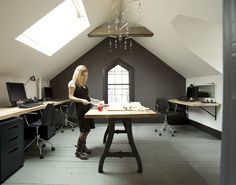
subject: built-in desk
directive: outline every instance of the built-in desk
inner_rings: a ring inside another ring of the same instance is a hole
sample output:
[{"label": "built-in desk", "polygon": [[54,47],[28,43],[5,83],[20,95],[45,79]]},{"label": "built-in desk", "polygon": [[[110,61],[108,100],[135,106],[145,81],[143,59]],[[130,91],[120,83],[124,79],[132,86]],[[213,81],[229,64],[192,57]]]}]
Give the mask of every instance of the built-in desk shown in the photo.
[{"label": "built-in desk", "polygon": [[70,102],[70,101],[68,98],[67,100],[57,101],[44,101],[42,105],[37,106],[29,108],[24,108],[14,107],[6,108],[0,107],[0,120],[9,119],[7,118],[17,117],[21,115],[22,115],[36,111],[45,109],[45,108],[48,103],[53,103],[55,107],[56,106]]},{"label": "built-in desk", "polygon": [[[186,106],[187,111],[188,109],[188,107],[199,107],[201,108],[215,118],[216,121],[217,115],[217,107],[221,106],[221,104],[217,103],[203,103],[200,101],[183,101],[176,99],[169,99],[168,101],[171,103],[173,103],[177,105],[182,105]],[[215,111],[214,110],[214,114],[209,111],[203,107],[214,107]]]},{"label": "built-in desk", "polygon": [[61,101],[46,101],[41,105],[29,108],[20,108],[16,107],[4,108],[0,108],[0,184],[4,181],[10,176],[16,172],[19,168],[23,166],[24,158],[24,123],[23,119],[19,116],[33,112],[45,109],[45,108],[48,103],[53,103],[55,107],[56,106],[70,102],[70,100],[65,100]]}]

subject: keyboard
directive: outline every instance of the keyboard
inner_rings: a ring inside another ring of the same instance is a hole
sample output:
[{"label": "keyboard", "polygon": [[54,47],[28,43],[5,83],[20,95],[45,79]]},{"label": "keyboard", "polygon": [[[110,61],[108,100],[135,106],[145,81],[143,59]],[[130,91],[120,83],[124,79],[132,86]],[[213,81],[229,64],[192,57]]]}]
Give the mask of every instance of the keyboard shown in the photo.
[{"label": "keyboard", "polygon": [[195,101],[194,99],[187,97],[182,97],[177,99],[180,101],[190,102]]},{"label": "keyboard", "polygon": [[35,107],[43,104],[38,102],[34,102],[32,103],[23,103],[18,105],[19,108],[28,108]]}]

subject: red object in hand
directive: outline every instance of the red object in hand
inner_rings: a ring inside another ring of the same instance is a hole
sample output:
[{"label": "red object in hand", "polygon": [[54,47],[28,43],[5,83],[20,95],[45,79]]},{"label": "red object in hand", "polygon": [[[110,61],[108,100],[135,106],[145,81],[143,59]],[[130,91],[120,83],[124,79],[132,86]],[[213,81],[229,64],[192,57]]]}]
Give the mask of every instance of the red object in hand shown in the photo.
[{"label": "red object in hand", "polygon": [[103,106],[102,105],[98,105],[97,107],[98,111],[102,111],[103,110]]}]

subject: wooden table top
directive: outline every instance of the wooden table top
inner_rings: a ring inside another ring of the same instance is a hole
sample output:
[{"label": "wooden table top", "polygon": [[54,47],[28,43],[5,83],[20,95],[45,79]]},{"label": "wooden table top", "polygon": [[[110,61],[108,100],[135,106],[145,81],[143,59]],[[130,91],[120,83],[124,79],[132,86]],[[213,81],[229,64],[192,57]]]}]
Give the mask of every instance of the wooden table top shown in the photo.
[{"label": "wooden table top", "polygon": [[190,102],[186,101],[182,101],[177,99],[172,99],[168,100],[169,102],[182,105],[193,107],[214,107],[222,105],[218,103],[201,103],[201,101],[194,101]]},{"label": "wooden table top", "polygon": [[92,119],[101,118],[150,118],[157,117],[159,114],[149,109],[140,111],[136,110],[123,110],[113,111],[109,111],[107,107],[104,107],[102,111],[101,112],[96,109],[91,109],[85,114],[85,118],[94,118]]},{"label": "wooden table top", "polygon": [[68,99],[60,101],[46,101],[42,102],[43,104],[41,105],[29,108],[25,108],[13,107],[8,108],[0,107],[0,120],[9,119],[7,118],[15,117],[32,112],[44,109],[48,103],[53,103],[54,105],[55,106],[70,102],[70,100]]}]

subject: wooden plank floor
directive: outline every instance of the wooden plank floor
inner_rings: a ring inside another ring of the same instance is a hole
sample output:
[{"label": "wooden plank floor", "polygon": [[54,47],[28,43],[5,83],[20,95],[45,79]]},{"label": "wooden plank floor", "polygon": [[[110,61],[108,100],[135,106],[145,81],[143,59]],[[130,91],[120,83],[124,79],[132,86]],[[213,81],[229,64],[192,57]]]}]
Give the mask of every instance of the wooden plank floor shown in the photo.
[{"label": "wooden plank floor", "polygon": [[[135,159],[131,158],[106,158],[104,165],[104,174],[97,173],[99,158],[104,146],[102,143],[103,133],[105,132],[106,126],[102,124],[97,124],[95,128],[88,137],[88,147],[92,149],[93,153],[88,161],[82,161],[74,156],[75,149],[74,144],[76,143],[79,132],[78,127],[73,133],[70,129],[66,129],[64,133],[59,132],[50,140],[57,149],[52,153],[47,146],[47,154],[44,159],[40,160],[37,155],[37,151],[33,146],[30,151],[25,153],[25,162],[23,167],[16,173],[3,183],[5,184],[24,185],[116,185],[218,185],[220,160],[220,151],[221,141],[189,125],[176,126],[178,132],[176,137],[172,137],[165,133],[161,136],[154,132],[154,128],[160,128],[161,124],[134,124],[133,127],[135,142],[143,162],[143,174],[136,173],[137,168]],[[115,134],[114,139],[114,143],[112,146],[112,151],[129,151],[129,147],[126,135],[122,134]]]}]

